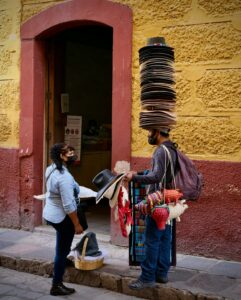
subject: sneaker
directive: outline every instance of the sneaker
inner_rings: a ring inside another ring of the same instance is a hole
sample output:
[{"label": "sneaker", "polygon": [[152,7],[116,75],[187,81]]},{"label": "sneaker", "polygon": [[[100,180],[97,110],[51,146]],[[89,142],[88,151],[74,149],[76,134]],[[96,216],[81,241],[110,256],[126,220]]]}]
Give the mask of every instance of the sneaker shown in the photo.
[{"label": "sneaker", "polygon": [[156,278],[156,282],[164,284],[168,283],[168,281],[169,281],[167,276],[163,276],[163,277],[160,276]]},{"label": "sneaker", "polygon": [[144,282],[139,279],[133,282],[128,285],[129,288],[135,290],[139,290],[145,288],[155,287],[155,282]]}]

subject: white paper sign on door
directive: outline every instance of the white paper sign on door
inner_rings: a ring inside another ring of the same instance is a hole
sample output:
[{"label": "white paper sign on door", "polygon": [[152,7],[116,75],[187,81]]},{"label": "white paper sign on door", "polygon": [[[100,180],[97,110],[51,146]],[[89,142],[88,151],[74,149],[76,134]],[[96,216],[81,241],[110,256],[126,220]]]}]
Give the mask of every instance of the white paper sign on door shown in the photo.
[{"label": "white paper sign on door", "polygon": [[66,143],[74,147],[75,148],[75,152],[78,156],[78,160],[80,160],[81,152],[81,146],[82,126],[82,116],[78,116],[68,115],[67,118],[67,124],[65,128],[65,143]]}]

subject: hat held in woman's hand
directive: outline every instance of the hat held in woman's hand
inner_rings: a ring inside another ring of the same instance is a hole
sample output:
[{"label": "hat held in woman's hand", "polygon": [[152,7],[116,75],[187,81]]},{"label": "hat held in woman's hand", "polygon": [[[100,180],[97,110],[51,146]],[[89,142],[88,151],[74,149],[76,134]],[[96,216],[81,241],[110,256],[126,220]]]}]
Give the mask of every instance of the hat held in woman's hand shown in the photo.
[{"label": "hat held in woman's hand", "polygon": [[105,169],[96,175],[92,181],[98,189],[97,195],[96,198],[96,204],[104,197],[109,199],[109,201],[110,207],[114,207],[117,202],[119,190],[120,189],[121,181],[125,174],[124,173],[116,175],[109,170]]}]

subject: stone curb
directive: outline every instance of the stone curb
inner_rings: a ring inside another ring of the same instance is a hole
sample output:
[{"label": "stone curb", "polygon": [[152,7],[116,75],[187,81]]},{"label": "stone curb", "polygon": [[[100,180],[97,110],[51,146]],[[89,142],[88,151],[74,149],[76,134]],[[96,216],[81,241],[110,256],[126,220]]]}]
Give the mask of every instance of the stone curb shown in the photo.
[{"label": "stone curb", "polygon": [[[151,299],[174,300],[224,300],[225,297],[213,296],[197,293],[192,293],[186,290],[178,289],[174,288],[169,285],[163,285],[159,284],[154,288],[147,288],[142,290],[136,291],[129,289],[128,284],[137,276],[126,276],[123,272],[119,272],[114,269],[108,268],[108,272],[104,270],[83,271],[76,269],[73,267],[67,267],[65,274],[64,281],[67,282],[95,287],[104,288],[112,291],[142,298]],[[52,277],[53,267],[53,262],[40,260],[29,259],[0,255],[0,266],[22,272],[25,272],[46,277]]]}]

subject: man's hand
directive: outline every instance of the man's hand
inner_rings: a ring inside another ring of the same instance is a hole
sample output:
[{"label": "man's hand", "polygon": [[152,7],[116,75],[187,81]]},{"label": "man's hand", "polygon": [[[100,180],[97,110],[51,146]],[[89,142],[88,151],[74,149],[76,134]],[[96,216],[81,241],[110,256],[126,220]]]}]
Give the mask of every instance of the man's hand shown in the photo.
[{"label": "man's hand", "polygon": [[128,182],[132,180],[133,176],[134,175],[138,173],[134,171],[130,171],[126,173],[124,177],[124,180]]}]

